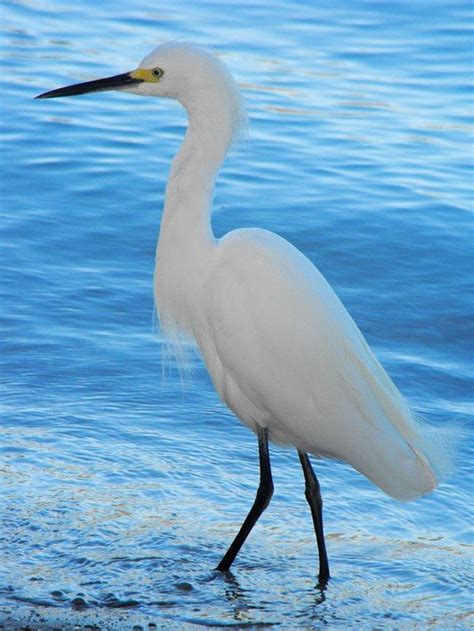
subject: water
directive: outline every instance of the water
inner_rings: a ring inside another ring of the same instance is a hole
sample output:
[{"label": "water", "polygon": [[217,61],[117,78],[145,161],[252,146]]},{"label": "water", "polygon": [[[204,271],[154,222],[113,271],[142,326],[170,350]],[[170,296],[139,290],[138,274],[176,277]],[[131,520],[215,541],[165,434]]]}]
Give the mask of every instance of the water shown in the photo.
[{"label": "water", "polygon": [[[329,628],[354,629],[467,628],[470,604],[470,464],[473,450],[468,428],[472,399],[472,239],[471,14],[468,2],[298,2],[174,2],[169,6],[147,0],[108,3],[41,1],[2,3],[2,317],[1,518],[0,619],[42,628],[96,625],[99,629],[233,627]],[[221,54],[242,86],[251,121],[250,137],[225,164],[216,192],[214,226],[217,235],[243,225],[269,228],[288,238],[318,265],[345,303],[391,375],[417,410],[437,424],[462,423],[456,470],[434,494],[406,506],[392,501],[344,464],[317,463],[325,499],[327,540],[333,578],[323,595],[315,589],[315,545],[299,467],[294,452],[272,448],[276,492],[273,501],[238,558],[231,577],[213,572],[252,500],[258,477],[255,438],[221,406],[197,357],[189,358],[192,376],[182,380],[173,365],[162,375],[163,339],[153,326],[152,279],[154,252],[169,162],[183,135],[185,116],[175,104],[111,93],[58,101],[32,101],[36,94],[65,84],[129,70],[157,43],[177,38],[195,41]]]}]

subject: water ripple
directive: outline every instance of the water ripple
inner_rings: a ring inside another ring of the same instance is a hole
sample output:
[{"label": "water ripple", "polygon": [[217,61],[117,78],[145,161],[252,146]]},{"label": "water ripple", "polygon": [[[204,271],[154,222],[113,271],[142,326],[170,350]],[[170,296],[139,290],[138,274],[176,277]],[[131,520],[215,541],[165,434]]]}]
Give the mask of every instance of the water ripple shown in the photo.
[{"label": "water ripple", "polygon": [[[270,5],[180,1],[162,8],[151,1],[104,3],[43,0],[4,3],[2,30],[2,281],[0,289],[2,331],[0,426],[1,517],[0,622],[4,627],[117,629],[190,628],[469,628],[472,535],[469,478],[474,446],[466,431],[472,414],[472,197],[471,8],[467,2],[433,3],[356,2],[349,12],[344,3],[280,0]],[[168,357],[164,339],[153,329],[152,272],[155,244],[170,159],[179,145],[185,123],[184,113],[171,103],[111,94],[53,102],[35,102],[32,97],[48,88],[127,70],[157,42],[179,38],[197,41],[222,55],[240,83],[251,117],[251,136],[226,162],[216,190],[214,228],[219,235],[241,225],[267,227],[290,239],[320,267],[350,310],[396,382],[418,411],[438,425],[459,424],[461,437],[456,470],[435,494],[407,506],[391,501],[345,464],[316,462],[325,498],[327,541],[334,575],[324,594],[315,588],[316,552],[297,459],[291,450],[272,449],[276,495],[231,572],[223,575],[213,570],[253,500],[259,472],[254,438],[222,407],[196,354],[186,354],[184,374]]]}]

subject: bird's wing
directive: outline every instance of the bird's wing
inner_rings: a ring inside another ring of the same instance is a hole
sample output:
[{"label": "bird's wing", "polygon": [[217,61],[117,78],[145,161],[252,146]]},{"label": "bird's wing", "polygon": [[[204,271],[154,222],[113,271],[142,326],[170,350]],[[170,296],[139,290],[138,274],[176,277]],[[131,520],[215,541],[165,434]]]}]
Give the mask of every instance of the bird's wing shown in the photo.
[{"label": "bird's wing", "polygon": [[[242,420],[249,422],[245,415],[252,414],[254,421],[268,424],[270,437],[277,441],[292,444],[302,450],[346,460],[389,493],[397,497],[418,495],[435,486],[434,476],[421,450],[418,427],[405,401],[369,348],[359,330],[327,282],[310,261],[290,244],[274,234],[260,230],[236,230],[219,242],[214,272],[207,286],[208,320],[211,324],[213,340],[224,379],[213,379],[220,394]],[[410,490],[400,490],[411,476]]]}]

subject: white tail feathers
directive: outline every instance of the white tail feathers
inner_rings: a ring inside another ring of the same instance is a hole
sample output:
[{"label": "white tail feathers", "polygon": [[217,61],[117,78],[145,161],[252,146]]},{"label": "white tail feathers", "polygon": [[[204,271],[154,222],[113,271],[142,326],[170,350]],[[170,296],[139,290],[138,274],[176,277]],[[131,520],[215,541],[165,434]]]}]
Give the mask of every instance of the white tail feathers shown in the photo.
[{"label": "white tail feathers", "polygon": [[452,472],[454,468],[454,461],[457,444],[460,438],[459,429],[451,424],[449,427],[442,427],[434,426],[425,421],[419,414],[413,414],[413,426],[416,437],[416,446],[424,455],[431,469],[439,482]]},{"label": "white tail feathers", "polygon": [[[452,430],[430,426],[410,412],[402,427],[398,426],[398,440],[393,436],[390,442],[390,448],[381,449],[378,455],[374,454],[374,459],[369,459],[368,466],[365,471],[359,470],[389,495],[401,501],[410,501],[429,493],[435,489],[443,478],[452,470],[453,466],[455,446],[454,434]],[[378,467],[373,466],[374,461],[378,461]]]}]

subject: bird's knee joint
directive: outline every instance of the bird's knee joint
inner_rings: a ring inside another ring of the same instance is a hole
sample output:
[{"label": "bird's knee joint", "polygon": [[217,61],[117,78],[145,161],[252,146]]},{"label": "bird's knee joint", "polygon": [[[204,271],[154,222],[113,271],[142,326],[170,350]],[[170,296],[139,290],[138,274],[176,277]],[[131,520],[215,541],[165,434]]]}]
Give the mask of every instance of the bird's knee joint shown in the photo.
[{"label": "bird's knee joint", "polygon": [[268,483],[259,486],[257,493],[256,499],[266,508],[270,502],[274,491],[273,483]]},{"label": "bird's knee joint", "polygon": [[315,500],[320,507],[322,507],[323,503],[321,495],[319,486],[315,485],[308,485],[305,489],[305,495],[307,500],[310,501]]}]

